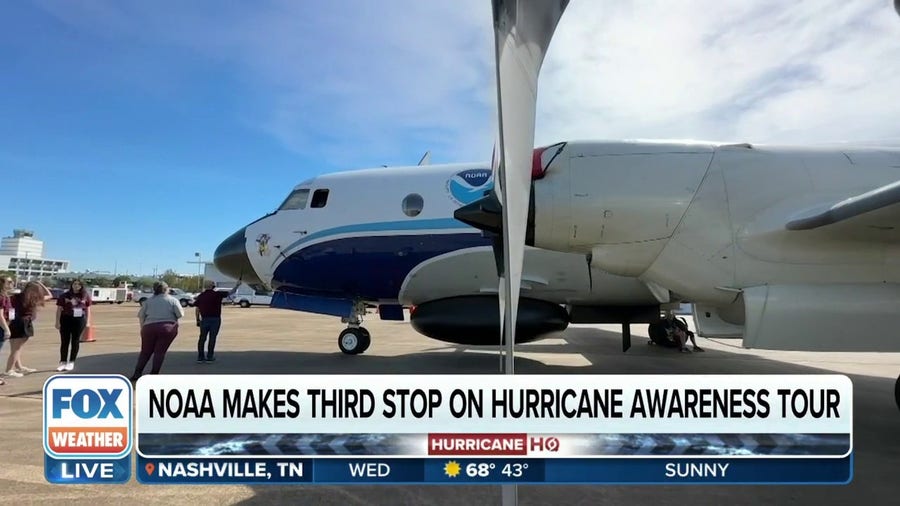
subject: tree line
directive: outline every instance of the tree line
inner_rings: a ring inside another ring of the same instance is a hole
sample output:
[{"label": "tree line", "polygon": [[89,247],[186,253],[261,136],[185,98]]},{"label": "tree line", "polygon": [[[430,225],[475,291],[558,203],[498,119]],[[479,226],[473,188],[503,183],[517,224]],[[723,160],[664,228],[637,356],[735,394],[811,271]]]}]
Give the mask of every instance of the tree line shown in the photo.
[{"label": "tree line", "polygon": [[[66,273],[38,279],[49,288],[67,289],[73,280],[80,279],[86,287],[105,287],[109,288],[118,287],[125,283],[135,289],[151,289],[154,283],[160,280],[165,282],[172,288],[178,288],[188,292],[198,292],[202,290],[203,277],[196,275],[180,275],[169,268],[160,277],[123,275],[115,276],[93,276],[89,274],[80,275],[76,273]],[[16,278],[16,273],[11,271],[0,271],[0,276],[8,276],[19,282]]]}]

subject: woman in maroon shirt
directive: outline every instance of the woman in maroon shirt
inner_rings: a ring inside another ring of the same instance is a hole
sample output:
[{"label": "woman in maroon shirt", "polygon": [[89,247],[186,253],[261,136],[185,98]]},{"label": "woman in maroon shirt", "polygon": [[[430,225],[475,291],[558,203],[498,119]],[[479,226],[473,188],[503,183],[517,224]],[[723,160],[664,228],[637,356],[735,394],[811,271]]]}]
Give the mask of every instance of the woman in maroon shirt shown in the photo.
[{"label": "woman in maroon shirt", "polygon": [[23,366],[21,359],[21,352],[24,345],[34,334],[33,322],[40,307],[44,305],[45,300],[52,298],[51,292],[41,282],[30,282],[25,285],[21,293],[15,294],[11,297],[12,307],[10,311],[11,330],[10,343],[11,349],[7,364],[6,377],[21,377],[26,373],[34,372],[37,370]]},{"label": "woman in maroon shirt", "polygon": [[57,298],[56,327],[60,333],[60,361],[57,371],[72,371],[78,354],[81,336],[85,328],[90,325],[90,310],[91,302],[88,292],[81,281],[76,279],[71,283],[68,291]]}]

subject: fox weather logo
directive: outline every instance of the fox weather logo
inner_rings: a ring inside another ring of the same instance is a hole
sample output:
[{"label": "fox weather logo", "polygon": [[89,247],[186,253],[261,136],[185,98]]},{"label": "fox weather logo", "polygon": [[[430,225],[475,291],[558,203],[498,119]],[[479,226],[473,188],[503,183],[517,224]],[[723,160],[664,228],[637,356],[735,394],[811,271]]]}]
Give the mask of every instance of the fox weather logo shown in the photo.
[{"label": "fox weather logo", "polygon": [[469,169],[457,173],[447,181],[447,190],[449,195],[458,203],[463,205],[469,204],[483,197],[485,192],[491,189],[493,185],[492,174],[491,170],[487,169]]},{"label": "fox weather logo", "polygon": [[52,457],[100,457],[115,458],[127,456],[131,449],[132,387],[126,378],[117,375],[52,376],[44,385],[44,439],[45,453]]}]

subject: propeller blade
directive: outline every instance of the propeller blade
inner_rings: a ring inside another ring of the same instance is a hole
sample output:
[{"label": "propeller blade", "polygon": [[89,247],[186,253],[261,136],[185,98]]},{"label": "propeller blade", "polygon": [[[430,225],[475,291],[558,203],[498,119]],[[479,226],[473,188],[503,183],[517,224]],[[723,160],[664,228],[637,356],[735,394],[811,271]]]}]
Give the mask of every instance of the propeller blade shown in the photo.
[{"label": "propeller blade", "polygon": [[502,206],[503,256],[504,263],[500,289],[501,299],[505,299],[501,320],[506,346],[506,374],[514,372],[513,353],[529,209],[532,159],[534,140],[538,76],[553,34],[569,0],[493,0],[498,117],[499,134],[494,156],[494,179],[498,198]]}]

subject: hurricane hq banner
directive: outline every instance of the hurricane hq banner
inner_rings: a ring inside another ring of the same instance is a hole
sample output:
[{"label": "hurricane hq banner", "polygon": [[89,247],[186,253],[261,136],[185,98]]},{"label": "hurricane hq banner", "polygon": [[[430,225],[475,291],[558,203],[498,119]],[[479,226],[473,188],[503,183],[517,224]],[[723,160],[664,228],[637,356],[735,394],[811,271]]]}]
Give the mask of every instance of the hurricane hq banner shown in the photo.
[{"label": "hurricane hq banner", "polygon": [[[852,478],[853,435],[853,383],[843,375],[160,375],[141,377],[134,388],[122,379],[95,379],[91,384],[56,382],[45,400],[48,476],[65,483],[76,468],[82,475],[99,467],[83,459],[104,459],[124,476],[122,456],[136,449],[136,478],[143,483],[690,483],[848,483]],[[134,427],[127,406],[134,396]]]}]

